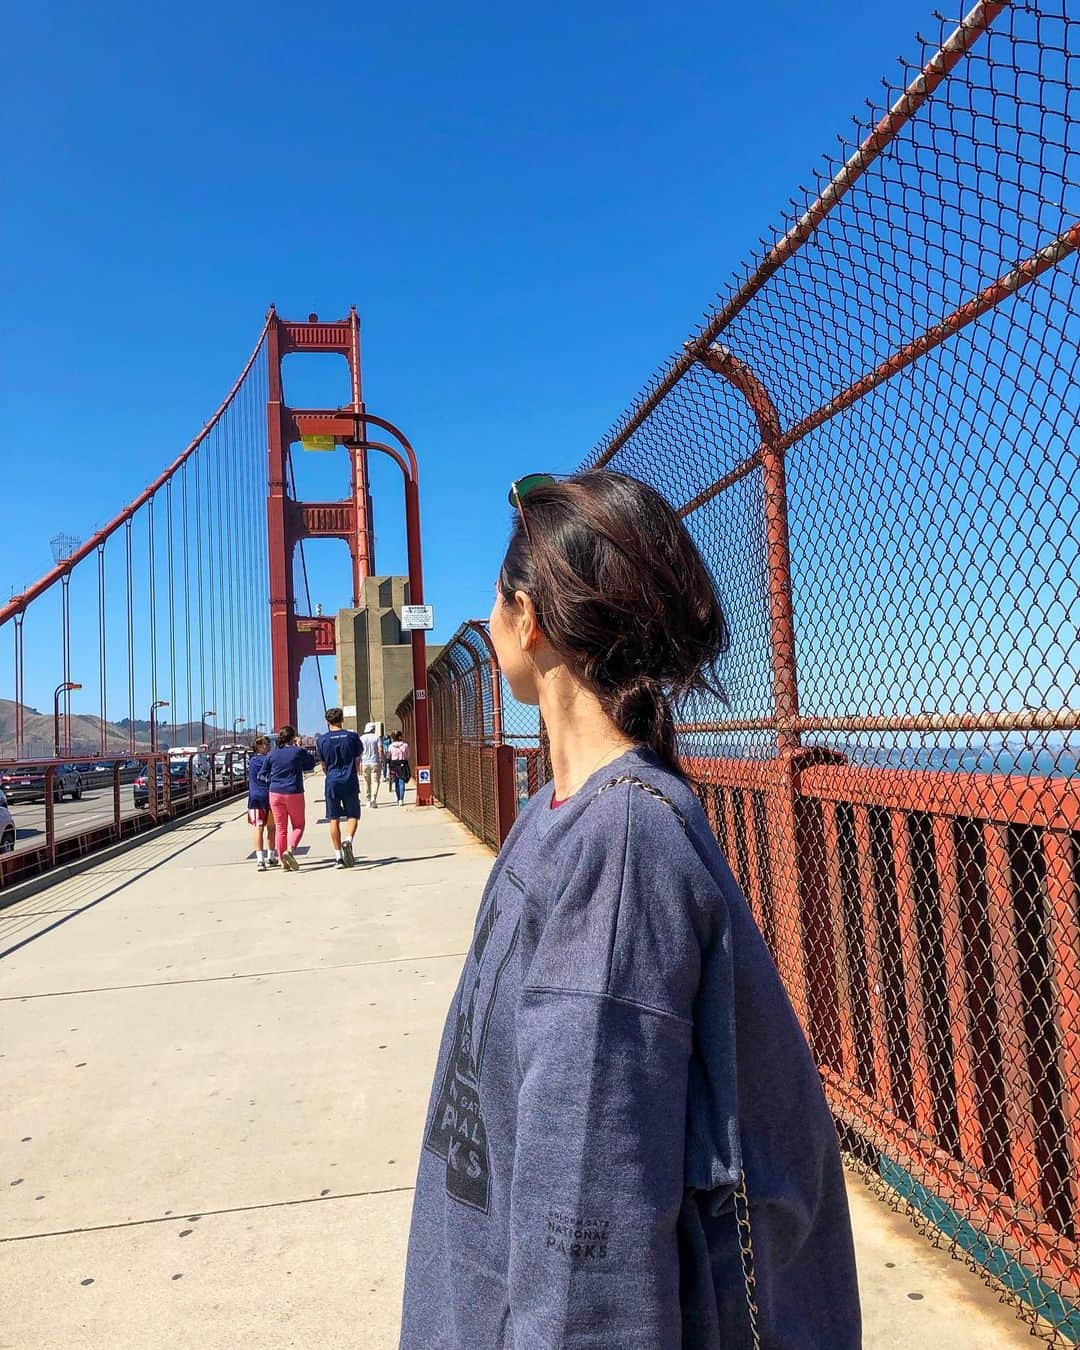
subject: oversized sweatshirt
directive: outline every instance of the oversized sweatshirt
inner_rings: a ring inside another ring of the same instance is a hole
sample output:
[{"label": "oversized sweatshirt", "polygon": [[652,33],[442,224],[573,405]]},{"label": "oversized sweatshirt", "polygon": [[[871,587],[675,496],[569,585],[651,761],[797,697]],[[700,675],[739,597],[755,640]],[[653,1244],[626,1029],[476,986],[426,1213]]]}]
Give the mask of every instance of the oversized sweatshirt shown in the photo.
[{"label": "oversized sweatshirt", "polygon": [[855,1350],[862,1342],[853,1250],[836,1135],[809,1052],[770,956],[690,787],[646,751],[632,751],[601,770],[556,810],[550,784],[524,808],[492,869],[440,1049],[417,1178],[403,1306],[401,1350],[748,1350],[752,1343],[734,1202],[735,1186],[745,1169],[760,1335],[764,1350]]}]

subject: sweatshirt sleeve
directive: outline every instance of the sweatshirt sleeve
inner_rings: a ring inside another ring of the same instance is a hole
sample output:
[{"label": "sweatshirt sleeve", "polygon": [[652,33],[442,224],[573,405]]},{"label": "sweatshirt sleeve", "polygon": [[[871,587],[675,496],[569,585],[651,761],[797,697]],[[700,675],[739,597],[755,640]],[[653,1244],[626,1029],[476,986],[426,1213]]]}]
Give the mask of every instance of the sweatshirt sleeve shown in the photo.
[{"label": "sweatshirt sleeve", "polygon": [[316,766],[316,762],[315,758],[310,751],[305,748],[301,748],[301,752],[300,761],[303,768],[308,771],[314,770]]},{"label": "sweatshirt sleeve", "polygon": [[691,1011],[700,967],[701,939],[692,848],[671,811],[634,789],[622,788],[598,798],[579,854],[549,908],[525,977],[516,1026],[522,1076],[511,1200],[510,1302],[515,1346],[527,1350],[677,1350],[681,1343],[677,1224],[683,1196],[687,1085],[692,1043]]}]

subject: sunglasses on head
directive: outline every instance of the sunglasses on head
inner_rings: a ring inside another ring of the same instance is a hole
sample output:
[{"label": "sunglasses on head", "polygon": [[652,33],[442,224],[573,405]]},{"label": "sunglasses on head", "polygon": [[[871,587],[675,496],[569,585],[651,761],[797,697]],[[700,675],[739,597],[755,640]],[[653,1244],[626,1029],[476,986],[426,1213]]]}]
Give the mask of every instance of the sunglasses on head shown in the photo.
[{"label": "sunglasses on head", "polygon": [[516,507],[527,537],[531,545],[532,541],[527,520],[523,508],[523,503],[529,493],[540,487],[555,485],[557,480],[554,475],[543,473],[531,473],[511,483],[508,498],[511,505]]}]

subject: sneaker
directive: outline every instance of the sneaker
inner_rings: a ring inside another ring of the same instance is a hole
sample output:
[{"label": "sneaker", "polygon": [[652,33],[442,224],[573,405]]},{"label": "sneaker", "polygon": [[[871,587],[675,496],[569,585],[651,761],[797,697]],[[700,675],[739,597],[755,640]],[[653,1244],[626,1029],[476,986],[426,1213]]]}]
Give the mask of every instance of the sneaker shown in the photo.
[{"label": "sneaker", "polygon": [[257,865],[257,870],[260,872],[265,872],[267,869],[267,864],[265,860],[259,858]]},{"label": "sneaker", "polygon": [[280,858],[281,864],[285,870],[294,872],[299,870],[299,864],[291,851],[286,850],[281,853]]},{"label": "sneaker", "polygon": [[334,866],[336,870],[344,870],[348,864],[340,857],[336,858]]},{"label": "sneaker", "polygon": [[355,859],[351,840],[345,839],[342,845],[342,863],[344,867],[349,868],[354,867]]},{"label": "sneaker", "polygon": [[278,855],[272,855],[267,861],[268,866],[272,868],[280,866],[280,861]]}]

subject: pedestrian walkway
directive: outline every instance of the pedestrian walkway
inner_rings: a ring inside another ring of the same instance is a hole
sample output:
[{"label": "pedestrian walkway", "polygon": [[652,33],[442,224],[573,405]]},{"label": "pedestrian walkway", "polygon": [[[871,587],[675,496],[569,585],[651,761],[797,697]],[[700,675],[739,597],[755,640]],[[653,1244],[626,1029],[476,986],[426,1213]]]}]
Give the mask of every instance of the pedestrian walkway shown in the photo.
[{"label": "pedestrian walkway", "polygon": [[[435,1050],[491,857],[445,810],[380,806],[361,821],[355,869],[336,872],[324,826],[310,825],[300,874],[258,873],[245,857],[249,836],[241,806],[229,804],[4,910],[0,921],[0,1347],[33,1350],[148,1348],[175,1342],[211,1350],[293,1347],[394,1350],[413,1179]],[[869,1348],[880,1350],[1031,1345],[1025,1329],[963,1266],[929,1247],[907,1224],[852,1183]],[[321,779],[308,782],[309,819],[317,818]]]}]

